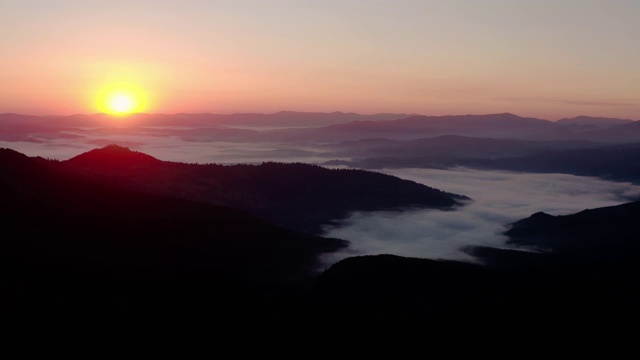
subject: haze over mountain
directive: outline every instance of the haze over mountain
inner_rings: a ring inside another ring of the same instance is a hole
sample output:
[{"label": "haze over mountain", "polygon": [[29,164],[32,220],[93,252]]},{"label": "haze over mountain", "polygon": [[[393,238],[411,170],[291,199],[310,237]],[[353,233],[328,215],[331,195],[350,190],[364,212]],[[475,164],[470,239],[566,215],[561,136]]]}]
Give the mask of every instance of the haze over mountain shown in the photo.
[{"label": "haze over mountain", "polygon": [[[128,127],[133,132],[152,127],[157,135],[187,136],[190,127],[211,132],[209,140],[280,141],[332,142],[376,138],[386,138],[404,140],[434,137],[444,135],[454,135],[504,139],[549,140],[562,140],[581,139],[610,142],[626,142],[639,140],[634,121],[623,119],[580,117],[564,119],[557,122],[508,114],[432,116],[411,116],[400,114],[361,115],[352,113],[319,113],[279,112],[270,114],[133,114],[119,120],[105,114],[79,115],[60,117],[29,116],[13,114],[0,114],[0,126],[3,130],[5,141],[16,141],[17,136],[36,135],[48,137],[50,133],[64,134],[75,129],[76,135],[90,134],[98,128],[107,133]],[[261,131],[238,131],[250,129]],[[161,129],[157,127],[179,127]],[[235,133],[228,128],[235,128]]]},{"label": "haze over mountain", "polygon": [[[447,116],[417,116],[405,117],[401,114],[364,115],[339,113],[312,113],[280,112],[271,114],[236,114],[226,115],[204,114],[139,114],[118,118],[103,114],[56,117],[39,117],[10,114],[0,115],[0,143],[34,155],[67,159],[84,150],[115,143],[171,160],[205,163],[225,163],[300,162],[374,169],[419,167],[428,168],[449,168],[460,166],[484,169],[542,172],[559,172],[635,182],[639,176],[633,164],[635,144],[640,144],[640,122],[622,119],[581,117],[554,122],[541,119],[525,118],[510,114]],[[331,122],[344,122],[329,126],[321,125]]]},{"label": "haze over mountain", "polygon": [[629,119],[607,118],[601,117],[579,116],[571,118],[565,118],[561,119],[556,122],[558,124],[567,125],[571,125],[590,126],[600,128],[608,128],[612,126],[619,125],[627,124],[635,121]]},{"label": "haze over mountain", "polygon": [[586,176],[592,176],[619,181],[631,181],[635,183],[640,182],[640,144],[629,144],[630,145],[602,146],[592,148],[569,150],[545,150],[526,156],[495,159],[470,159],[458,161],[456,165],[485,169],[495,169],[526,172],[565,173]]},{"label": "haze over mountain", "polygon": [[[564,125],[540,119],[524,118],[509,114],[432,117],[417,116],[392,120],[350,122],[329,126],[309,126],[308,124],[357,117],[375,117],[379,115],[335,114],[281,112],[272,114],[247,114],[225,115],[193,114],[156,115],[142,114],[118,117],[103,114],[62,117],[39,117],[10,114],[0,115],[0,145],[16,149],[29,155],[60,159],[69,159],[81,152],[115,143],[170,161],[226,164],[274,162],[297,162],[354,166],[364,168],[434,167],[469,166],[476,160],[527,157],[550,151],[581,149],[598,149],[605,145],[640,143],[638,121],[609,126],[610,118],[605,121],[609,127],[571,124]],[[281,126],[295,121],[296,126]],[[253,125],[262,121],[260,126]]]},{"label": "haze over mountain", "polygon": [[336,145],[326,146],[335,149],[333,155],[340,158],[352,157],[350,161],[338,160],[325,162],[329,165],[348,165],[365,168],[382,168],[431,167],[435,168],[459,166],[461,161],[473,159],[497,159],[536,154],[542,151],[555,151],[604,147],[601,143],[584,140],[542,141],[469,137],[454,135],[444,135],[438,137],[404,141],[384,139],[370,139],[345,142]]},{"label": "haze over mountain", "polygon": [[[353,122],[342,125],[335,125],[325,128],[325,131],[331,131],[335,133],[348,133],[361,138],[376,138],[415,139],[421,137],[432,137],[444,135],[455,135],[502,139],[545,140],[566,140],[583,139],[597,141],[603,133],[607,135],[601,141],[619,142],[632,140],[639,141],[638,133],[623,135],[619,129],[629,129],[633,121],[620,119],[602,119],[590,118],[590,123],[599,125],[592,128],[587,128],[571,126],[577,122],[565,121],[552,122],[548,120],[523,117],[512,114],[504,114],[445,116],[417,116],[396,120],[372,122]],[[610,130],[600,132],[600,128]]]},{"label": "haze over mountain", "polygon": [[549,173],[562,173],[583,176],[592,176],[610,180],[640,182],[640,167],[638,163],[640,143],[633,143],[621,145],[612,145],[584,140],[562,141],[531,141],[472,138],[453,136],[445,136],[436,138],[406,141],[372,140],[343,143],[338,146],[342,151],[335,154],[344,158],[348,153],[353,160],[332,160],[324,163],[333,166],[346,166],[370,169],[432,168],[439,169],[462,167],[485,170],[502,170],[522,172]]},{"label": "haze over mountain", "polygon": [[[126,126],[192,126],[205,127],[228,126],[259,127],[317,127],[356,121],[380,121],[400,119],[411,115],[405,114],[379,114],[365,115],[353,113],[335,112],[330,113],[310,112],[280,111],[273,113],[243,113],[223,114],[201,113],[153,114],[142,113],[130,114],[126,116]],[[101,113],[91,114],[79,114],[64,116],[37,116],[6,113],[0,115],[0,121],[4,124],[24,124],[67,127],[98,126],[112,126],[113,115]]]}]

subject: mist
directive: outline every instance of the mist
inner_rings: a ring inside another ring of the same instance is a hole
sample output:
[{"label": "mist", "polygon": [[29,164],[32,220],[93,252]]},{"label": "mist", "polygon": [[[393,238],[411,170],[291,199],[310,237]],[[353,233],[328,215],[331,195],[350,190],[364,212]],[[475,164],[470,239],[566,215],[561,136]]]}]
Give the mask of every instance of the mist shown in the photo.
[{"label": "mist", "polygon": [[[85,152],[111,144],[115,144],[148,154],[161,160],[191,163],[212,163],[225,164],[274,162],[294,162],[317,163],[335,159],[351,161],[350,157],[337,157],[320,148],[306,144],[279,142],[253,141],[239,140],[234,141],[218,137],[215,132],[208,134],[212,129],[154,127],[140,128],[129,129],[109,129],[103,128],[89,129],[71,128],[65,130],[64,137],[57,133],[46,137],[38,133],[9,141],[0,139],[0,147],[13,149],[29,156],[40,156],[60,160],[66,160]],[[184,136],[185,132],[190,134],[194,133],[200,136]]]},{"label": "mist", "polygon": [[[508,224],[541,211],[554,215],[571,214],[585,209],[614,205],[640,198],[640,187],[632,184],[564,174],[539,174],[473,170],[459,168],[447,170],[425,169],[389,169],[380,171],[442,190],[469,196],[474,200],[453,211],[425,210],[408,209],[401,211],[355,213],[331,226],[326,226],[321,235],[349,240],[351,245],[344,251],[326,255],[322,260],[324,264],[330,264],[349,256],[386,253],[412,257],[474,261],[472,257],[460,249],[470,246],[508,247],[504,233]],[[63,133],[41,134],[19,137],[12,141],[0,140],[0,147],[11,148],[29,155],[65,160],[87,151],[113,143],[146,153],[161,160],[194,163],[259,163],[267,161],[321,163],[330,159],[352,160],[347,156],[340,158],[325,148],[302,143],[230,141],[220,137],[216,129],[202,130],[191,128],[151,127],[145,128],[139,127],[130,129],[94,129],[68,128]]]},{"label": "mist", "polygon": [[410,257],[474,261],[473,257],[462,250],[466,246],[487,246],[505,248],[509,247],[503,234],[509,224],[540,211],[555,215],[566,215],[587,209],[614,205],[640,198],[640,187],[629,183],[613,182],[594,178],[560,174],[537,174],[474,170],[460,168],[451,170],[419,169],[397,169],[380,171],[446,191],[467,195],[474,200],[454,211],[408,209],[404,211],[355,212],[335,226],[325,226],[323,235],[350,240],[350,245],[346,250],[324,256],[321,261],[327,266],[349,256],[383,254],[391,254]]}]

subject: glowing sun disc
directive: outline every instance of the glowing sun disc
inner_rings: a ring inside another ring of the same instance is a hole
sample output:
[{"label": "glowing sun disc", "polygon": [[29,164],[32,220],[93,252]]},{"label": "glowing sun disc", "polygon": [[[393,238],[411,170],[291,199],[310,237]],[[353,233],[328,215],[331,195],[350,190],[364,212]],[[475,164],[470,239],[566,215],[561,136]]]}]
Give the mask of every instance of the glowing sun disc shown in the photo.
[{"label": "glowing sun disc", "polygon": [[148,102],[144,93],[138,88],[131,86],[116,86],[109,86],[102,89],[96,95],[96,104],[99,111],[114,115],[124,115],[143,112],[147,109]]},{"label": "glowing sun disc", "polygon": [[126,113],[131,112],[134,108],[134,104],[133,100],[129,97],[124,95],[119,95],[110,100],[110,108],[112,112],[119,113]]}]

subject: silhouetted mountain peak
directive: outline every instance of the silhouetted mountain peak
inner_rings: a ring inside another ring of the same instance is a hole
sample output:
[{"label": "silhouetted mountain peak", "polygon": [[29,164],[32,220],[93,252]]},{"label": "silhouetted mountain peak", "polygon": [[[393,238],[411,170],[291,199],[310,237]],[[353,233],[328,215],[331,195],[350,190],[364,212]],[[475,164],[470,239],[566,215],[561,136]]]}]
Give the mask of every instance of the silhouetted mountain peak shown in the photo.
[{"label": "silhouetted mountain peak", "polygon": [[551,215],[544,212],[537,212],[530,216],[530,217],[534,219],[547,219],[555,217]]},{"label": "silhouetted mountain peak", "polygon": [[640,213],[640,202],[632,202],[619,205],[585,210],[570,215],[554,216],[542,213],[537,213],[525,219],[515,222],[505,234],[510,237],[510,243],[574,253],[579,250],[591,254],[590,256],[601,257],[603,253],[610,252],[621,254],[628,250],[637,252],[639,247],[637,236],[640,226],[637,220]]},{"label": "silhouetted mountain peak", "polygon": [[95,166],[120,167],[160,164],[161,161],[151,156],[119,145],[111,144],[99,149],[95,149],[77,156],[66,161],[68,164],[92,167]]},{"label": "silhouetted mountain peak", "polygon": [[6,148],[0,148],[0,159],[4,161],[6,159],[15,159],[28,158],[27,156],[19,152],[12,149]]},{"label": "silhouetted mountain peak", "polygon": [[547,226],[552,223],[556,223],[557,217],[548,214],[543,212],[538,212],[526,218],[522,219],[510,224],[510,228],[507,233],[510,234],[518,233],[522,228],[526,229],[534,227],[540,227]]},{"label": "silhouetted mountain peak", "polygon": [[269,162],[258,165],[235,165],[223,166],[214,164],[202,165],[162,161],[145,154],[115,145],[111,145],[93,150],[61,163],[67,168],[85,174],[99,175],[100,180],[133,190],[171,197],[179,197],[189,200],[234,207],[250,212],[269,221],[308,232],[319,233],[322,225],[345,217],[352,211],[368,211],[396,209],[411,207],[436,208],[451,208],[461,205],[468,197],[444,192],[421,184],[374,172],[351,169],[333,170],[314,165],[298,163],[288,164]]},{"label": "silhouetted mountain peak", "polygon": [[31,159],[27,156],[23,154],[12,149],[6,148],[0,148],[0,173],[5,172],[10,172],[14,171],[18,169],[24,168],[24,166],[31,166],[25,164],[31,164]]},{"label": "silhouetted mountain peak", "polygon": [[485,116],[494,118],[511,119],[520,119],[523,117],[511,113],[505,112],[507,113],[488,114]]}]

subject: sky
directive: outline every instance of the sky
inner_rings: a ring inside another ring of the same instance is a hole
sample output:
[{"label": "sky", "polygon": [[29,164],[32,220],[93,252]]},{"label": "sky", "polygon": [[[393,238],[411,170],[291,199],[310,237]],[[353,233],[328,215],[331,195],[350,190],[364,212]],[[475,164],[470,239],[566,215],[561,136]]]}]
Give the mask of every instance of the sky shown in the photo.
[{"label": "sky", "polygon": [[0,0],[0,112],[57,115],[100,112],[100,98],[111,89],[124,89],[137,95],[137,110],[154,113],[199,112],[227,113],[242,112],[274,112],[282,110],[373,113],[388,112],[432,115],[507,112],[553,120],[580,115],[603,116],[640,119],[640,21],[640,2],[635,0],[383,0],[108,0]]}]

